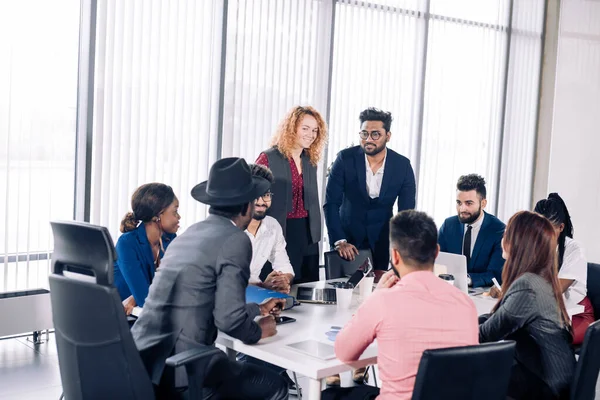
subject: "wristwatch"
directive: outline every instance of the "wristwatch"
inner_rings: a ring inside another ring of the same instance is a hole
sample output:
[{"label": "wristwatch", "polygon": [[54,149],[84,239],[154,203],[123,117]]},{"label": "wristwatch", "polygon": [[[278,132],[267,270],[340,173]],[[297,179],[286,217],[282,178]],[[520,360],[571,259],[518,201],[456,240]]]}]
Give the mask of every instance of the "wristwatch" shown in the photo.
[{"label": "wristwatch", "polygon": [[472,285],[472,279],[468,273],[467,276],[467,283],[470,288]]}]

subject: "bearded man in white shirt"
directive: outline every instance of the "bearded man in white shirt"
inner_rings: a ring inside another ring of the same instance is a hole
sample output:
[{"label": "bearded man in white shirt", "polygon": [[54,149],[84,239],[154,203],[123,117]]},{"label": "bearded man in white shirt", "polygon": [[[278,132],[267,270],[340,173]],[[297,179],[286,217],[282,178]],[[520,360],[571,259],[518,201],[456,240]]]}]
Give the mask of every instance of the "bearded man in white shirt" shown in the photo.
[{"label": "bearded man in white shirt", "polygon": [[[249,284],[258,286],[284,293],[289,293],[294,276],[294,271],[289,259],[286,249],[286,243],[282,228],[277,220],[265,214],[271,205],[273,193],[268,191],[255,200],[255,207],[253,217],[246,231],[252,245],[253,252],[250,267],[250,273]],[[288,385],[289,395],[298,395],[299,390],[284,369],[241,353],[237,356],[238,361],[250,363],[270,369],[280,374]],[[274,177],[270,169],[262,165],[256,164],[249,164],[253,176],[259,176],[273,184]]]},{"label": "bearded man in white shirt", "polygon": [[[253,253],[250,269],[251,276],[248,283],[284,293],[289,293],[294,274],[286,249],[286,241],[281,227],[275,218],[266,215],[267,211],[271,205],[273,193],[269,191],[256,199],[253,218],[248,227],[246,232],[252,243]],[[267,167],[257,164],[249,164],[253,176],[259,176],[273,183],[274,178],[272,173]]]}]

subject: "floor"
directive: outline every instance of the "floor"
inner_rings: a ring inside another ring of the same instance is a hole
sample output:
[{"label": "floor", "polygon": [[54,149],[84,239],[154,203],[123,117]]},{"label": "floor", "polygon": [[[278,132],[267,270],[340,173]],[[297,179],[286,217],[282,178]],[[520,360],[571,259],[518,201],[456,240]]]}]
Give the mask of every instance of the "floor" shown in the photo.
[{"label": "floor", "polygon": [[[31,336],[0,340],[0,400],[17,399],[21,400],[46,399],[58,400],[62,392],[57,352],[53,334],[50,334],[50,340],[42,344],[35,345],[31,341]],[[41,337],[45,340],[45,335]]]},{"label": "floor", "polygon": [[[54,334],[50,333],[48,342],[45,335],[42,336],[44,343],[35,345],[31,340],[31,336],[0,340],[0,400],[58,400],[62,392],[57,352]],[[342,386],[353,386],[349,372],[341,375]],[[305,378],[299,377],[299,387],[308,386]],[[596,397],[600,399],[600,385],[597,384]]]},{"label": "floor", "polygon": [[[31,340],[31,336],[6,339],[0,339],[0,400],[58,400],[62,392],[58,359],[54,334],[50,333],[48,342],[46,336],[42,334],[43,344],[34,344]],[[350,373],[342,374],[342,386],[348,386],[354,385],[351,380]],[[306,378],[298,377],[300,387],[309,385]],[[296,398],[294,395],[289,398]]]}]

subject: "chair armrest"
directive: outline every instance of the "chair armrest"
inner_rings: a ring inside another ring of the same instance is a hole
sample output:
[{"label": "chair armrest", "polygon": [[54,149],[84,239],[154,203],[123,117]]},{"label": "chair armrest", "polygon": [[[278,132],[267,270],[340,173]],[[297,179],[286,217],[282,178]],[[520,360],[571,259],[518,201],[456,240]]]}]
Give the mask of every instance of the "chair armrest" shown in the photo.
[{"label": "chair armrest", "polygon": [[212,346],[203,346],[188,350],[187,350],[169,357],[166,361],[166,365],[173,367],[179,367],[204,358],[211,357],[220,353],[222,351]]}]

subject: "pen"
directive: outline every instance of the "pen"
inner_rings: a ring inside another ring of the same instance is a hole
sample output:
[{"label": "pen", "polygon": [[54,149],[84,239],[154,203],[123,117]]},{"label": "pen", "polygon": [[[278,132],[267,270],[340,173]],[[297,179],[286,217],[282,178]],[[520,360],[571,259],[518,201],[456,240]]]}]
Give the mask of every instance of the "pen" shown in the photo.
[{"label": "pen", "polygon": [[496,277],[492,278],[492,281],[495,287],[500,291],[502,291],[502,289],[496,278],[494,278]]}]

